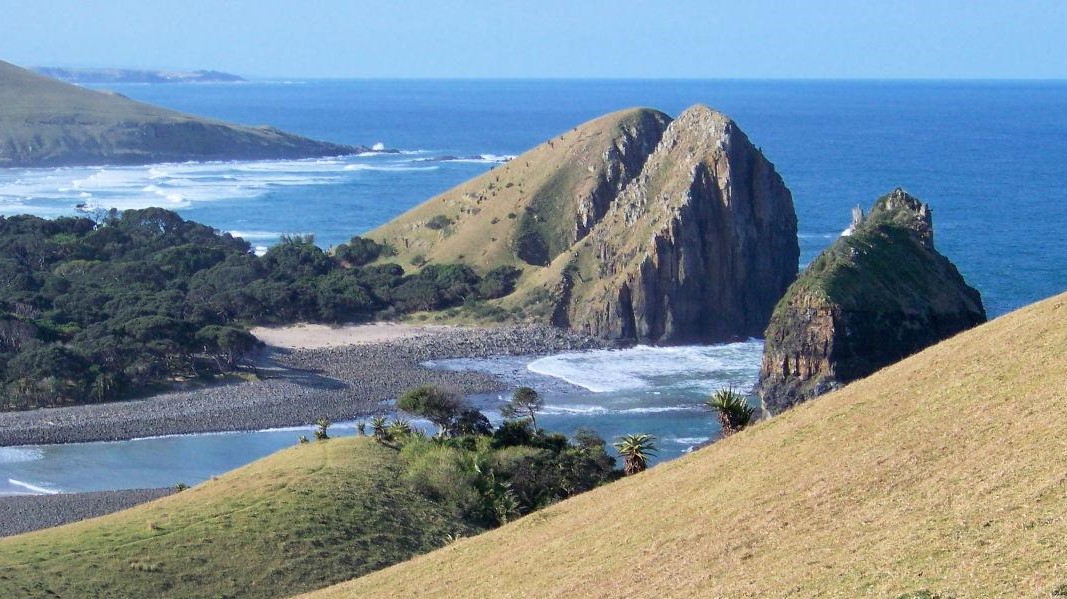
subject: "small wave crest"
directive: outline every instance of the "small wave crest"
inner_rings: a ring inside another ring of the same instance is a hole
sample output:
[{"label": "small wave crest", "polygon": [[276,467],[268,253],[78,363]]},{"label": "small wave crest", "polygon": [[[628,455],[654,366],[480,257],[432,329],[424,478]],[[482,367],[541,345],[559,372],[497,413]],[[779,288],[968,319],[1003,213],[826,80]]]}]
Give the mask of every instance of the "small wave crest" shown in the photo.
[{"label": "small wave crest", "polygon": [[61,491],[17,480],[9,478],[8,483],[13,486],[25,489],[35,494],[41,494],[50,495],[59,494]]},{"label": "small wave crest", "polygon": [[7,464],[28,462],[43,459],[45,453],[42,449],[34,447],[0,447],[0,464]]}]

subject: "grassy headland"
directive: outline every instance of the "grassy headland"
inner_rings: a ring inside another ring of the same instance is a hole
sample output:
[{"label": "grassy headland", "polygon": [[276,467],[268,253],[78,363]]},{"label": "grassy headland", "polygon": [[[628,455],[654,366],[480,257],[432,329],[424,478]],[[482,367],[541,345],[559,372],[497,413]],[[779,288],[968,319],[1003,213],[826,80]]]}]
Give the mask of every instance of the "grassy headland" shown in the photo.
[{"label": "grassy headland", "polygon": [[301,158],[355,153],[365,148],[316,141],[266,126],[251,127],[190,115],[135,101],[118,94],[90,90],[37,74],[0,60],[0,167],[112,164],[142,164],[173,161]]},{"label": "grassy headland", "polygon": [[501,528],[311,596],[316,597],[481,596],[877,596],[892,597],[923,590],[955,597],[1044,597],[1067,588],[1067,479],[1064,475],[1067,435],[1067,302],[1065,293],[995,320],[939,344],[853,384],[683,458],[566,501]]}]

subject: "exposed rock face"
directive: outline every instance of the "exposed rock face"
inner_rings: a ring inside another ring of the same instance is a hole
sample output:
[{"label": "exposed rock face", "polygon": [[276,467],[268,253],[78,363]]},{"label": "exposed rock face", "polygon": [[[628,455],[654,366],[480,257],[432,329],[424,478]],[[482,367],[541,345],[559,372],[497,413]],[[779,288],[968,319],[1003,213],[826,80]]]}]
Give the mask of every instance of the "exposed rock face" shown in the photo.
[{"label": "exposed rock face", "polygon": [[675,343],[724,340],[761,334],[775,303],[796,276],[798,254],[796,218],[790,193],[772,165],[729,118],[705,106],[693,106],[672,122],[639,176],[622,191],[578,253],[573,274],[586,284],[568,294],[567,324],[579,331],[605,338],[646,343]]},{"label": "exposed rock face", "polygon": [[[642,108],[620,111],[583,124],[478,177],[428,201],[369,235],[397,249],[399,263],[463,262],[483,271],[502,265],[519,267],[524,273],[515,292],[497,303],[514,319],[549,323],[601,338],[623,342],[671,343],[719,341],[762,334],[776,301],[796,276],[798,257],[795,214],[790,194],[772,165],[729,118],[705,106],[693,106],[673,121],[662,112]],[[452,223],[447,230],[433,230],[426,225],[439,215]]]},{"label": "exposed rock face", "polygon": [[778,303],[766,331],[766,341],[758,390],[768,409],[775,413],[873,372],[937,342],[987,320],[979,292],[968,286],[953,264],[934,249],[932,215],[929,207],[899,188],[876,202],[869,216],[859,220],[809,266]]},{"label": "exposed rock face", "polygon": [[72,165],[129,164],[198,160],[291,159],[354,153],[367,149],[317,141],[268,127],[251,127],[198,117],[134,101],[120,95],[86,89],[36,74],[0,60],[0,167],[30,167]]}]

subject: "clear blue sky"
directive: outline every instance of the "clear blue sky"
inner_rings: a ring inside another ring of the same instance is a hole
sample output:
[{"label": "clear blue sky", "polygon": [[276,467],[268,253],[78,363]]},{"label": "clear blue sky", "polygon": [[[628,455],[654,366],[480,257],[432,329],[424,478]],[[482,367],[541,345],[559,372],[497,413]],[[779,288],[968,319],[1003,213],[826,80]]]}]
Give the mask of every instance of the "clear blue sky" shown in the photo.
[{"label": "clear blue sky", "polygon": [[727,1],[545,0],[437,1],[249,0],[0,0],[0,59],[26,66],[113,66],[139,68],[217,69],[253,77],[434,77],[779,78],[1067,78],[1067,0],[837,0]]}]

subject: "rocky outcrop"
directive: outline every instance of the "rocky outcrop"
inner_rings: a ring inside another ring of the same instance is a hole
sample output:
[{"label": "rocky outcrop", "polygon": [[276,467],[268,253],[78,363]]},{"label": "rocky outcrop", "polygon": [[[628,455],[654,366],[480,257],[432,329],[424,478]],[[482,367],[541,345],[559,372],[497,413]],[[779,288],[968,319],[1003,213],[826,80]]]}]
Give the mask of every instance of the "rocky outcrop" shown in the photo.
[{"label": "rocky outcrop", "polygon": [[623,190],[577,254],[575,277],[584,282],[568,295],[567,323],[576,330],[603,338],[644,343],[671,343],[718,341],[761,334],[775,304],[796,276],[798,256],[796,221],[791,195],[773,166],[728,117],[705,106],[693,106],[672,122],[639,176]]},{"label": "rocky outcrop", "polygon": [[[462,262],[484,271],[503,265],[518,267],[524,272],[514,293],[496,303],[514,320],[544,322],[601,338],[627,343],[713,342],[762,334],[775,303],[796,276],[798,257],[795,214],[790,194],[773,166],[728,117],[705,106],[693,106],[673,121],[660,111],[640,107],[609,114],[574,128],[490,171],[419,206],[369,235],[399,251],[392,259],[407,264]],[[445,229],[429,227],[430,221],[452,223]]]},{"label": "rocky outcrop", "polygon": [[758,389],[766,407],[775,413],[864,376],[948,337],[986,321],[980,293],[968,286],[954,265],[935,250],[931,209],[899,188],[876,202],[869,216],[856,215],[852,226],[808,267],[778,303],[765,333],[766,341]]},{"label": "rocky outcrop", "polygon": [[250,127],[189,115],[134,101],[120,95],[87,89],[42,76],[0,60],[0,167],[34,167],[67,165],[140,164],[180,161],[288,159],[349,154],[368,149],[313,140],[269,127]]}]

